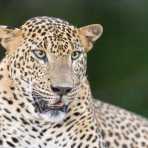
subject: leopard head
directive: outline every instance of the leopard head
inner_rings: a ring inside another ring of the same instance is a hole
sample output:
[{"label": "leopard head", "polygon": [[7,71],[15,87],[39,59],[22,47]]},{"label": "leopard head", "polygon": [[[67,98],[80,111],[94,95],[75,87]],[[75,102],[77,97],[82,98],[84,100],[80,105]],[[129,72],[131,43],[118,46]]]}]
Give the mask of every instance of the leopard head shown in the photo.
[{"label": "leopard head", "polygon": [[63,120],[66,116],[69,105],[74,99],[78,94],[81,85],[86,78],[87,60],[87,54],[92,48],[93,44],[101,35],[103,31],[101,24],[94,24],[78,28],[70,24],[66,21],[57,18],[45,17],[36,17],[29,20],[23,25],[21,27],[12,29],[5,26],[0,26],[0,33],[1,45],[7,50],[7,54],[11,61],[9,66],[10,68],[10,74],[11,78],[16,85],[25,93],[29,94],[29,100],[34,108],[36,113],[52,122],[58,122]]}]

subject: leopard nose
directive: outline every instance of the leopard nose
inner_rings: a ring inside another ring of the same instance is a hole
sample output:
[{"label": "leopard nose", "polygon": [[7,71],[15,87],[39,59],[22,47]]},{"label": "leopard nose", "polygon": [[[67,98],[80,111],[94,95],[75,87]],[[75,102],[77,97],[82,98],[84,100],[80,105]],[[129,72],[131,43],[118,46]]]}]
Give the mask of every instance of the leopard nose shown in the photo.
[{"label": "leopard nose", "polygon": [[61,96],[65,95],[71,91],[72,89],[72,87],[65,87],[55,86],[51,85],[51,90],[57,94]]}]

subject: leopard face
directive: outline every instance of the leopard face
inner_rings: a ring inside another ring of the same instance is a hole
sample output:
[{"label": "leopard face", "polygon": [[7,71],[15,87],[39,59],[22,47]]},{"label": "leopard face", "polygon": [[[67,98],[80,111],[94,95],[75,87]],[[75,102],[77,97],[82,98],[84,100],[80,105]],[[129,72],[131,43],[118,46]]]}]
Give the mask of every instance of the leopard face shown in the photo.
[{"label": "leopard face", "polygon": [[98,24],[86,26],[86,27],[77,28],[67,22],[60,19],[47,17],[37,17],[29,20],[23,25],[19,28],[8,31],[8,27],[3,30],[12,35],[2,39],[2,44],[8,51],[8,55],[11,59],[10,68],[11,74],[10,72],[11,77],[16,84],[24,93],[29,95],[29,101],[33,106],[36,113],[40,116],[47,119],[52,122],[59,122],[63,120],[66,116],[67,111],[70,104],[76,97],[79,92],[79,89],[83,81],[86,77],[87,59],[87,52],[92,48],[92,44],[95,40],[99,38],[102,33],[102,27]]}]

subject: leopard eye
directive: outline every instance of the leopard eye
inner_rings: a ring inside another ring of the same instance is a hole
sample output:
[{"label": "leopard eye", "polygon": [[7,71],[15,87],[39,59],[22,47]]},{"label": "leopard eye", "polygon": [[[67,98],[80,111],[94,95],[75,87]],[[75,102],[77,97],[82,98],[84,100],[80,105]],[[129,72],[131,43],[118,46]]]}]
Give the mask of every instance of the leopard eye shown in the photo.
[{"label": "leopard eye", "polygon": [[75,60],[79,58],[82,52],[80,51],[74,51],[71,56],[72,60]]},{"label": "leopard eye", "polygon": [[43,60],[47,60],[47,58],[46,53],[42,50],[34,50],[32,51],[35,56],[39,59]]}]

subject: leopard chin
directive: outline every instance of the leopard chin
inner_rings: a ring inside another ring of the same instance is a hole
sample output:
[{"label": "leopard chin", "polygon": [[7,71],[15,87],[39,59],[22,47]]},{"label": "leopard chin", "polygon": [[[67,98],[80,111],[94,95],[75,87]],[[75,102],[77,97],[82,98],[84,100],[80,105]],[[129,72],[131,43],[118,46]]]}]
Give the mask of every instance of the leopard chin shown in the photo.
[{"label": "leopard chin", "polygon": [[38,114],[41,119],[42,117],[42,119],[47,121],[48,122],[55,123],[59,123],[63,122],[63,121],[66,117],[67,113],[59,110],[49,110],[49,111],[42,113],[40,113]]}]

